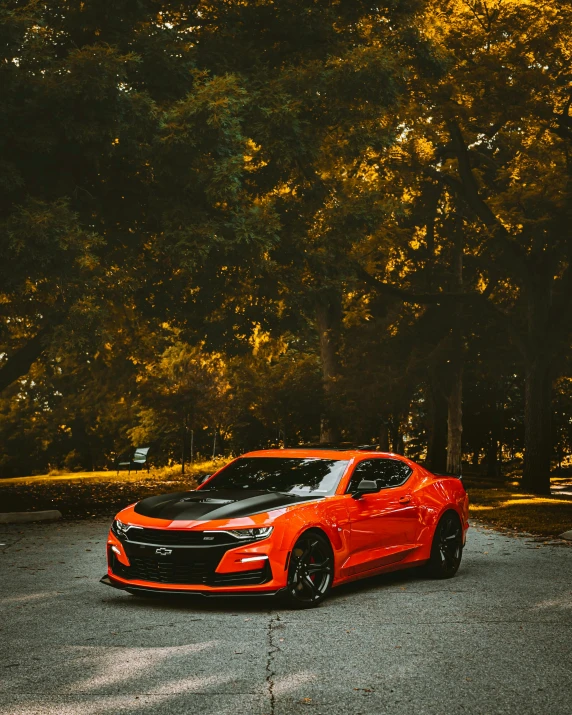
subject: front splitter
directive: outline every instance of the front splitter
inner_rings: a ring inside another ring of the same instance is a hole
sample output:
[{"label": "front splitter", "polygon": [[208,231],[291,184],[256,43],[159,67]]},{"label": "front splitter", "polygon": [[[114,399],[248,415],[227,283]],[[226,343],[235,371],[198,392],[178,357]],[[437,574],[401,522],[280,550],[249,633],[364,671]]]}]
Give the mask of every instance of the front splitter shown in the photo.
[{"label": "front splitter", "polygon": [[196,596],[209,598],[234,597],[271,597],[279,595],[284,589],[268,591],[209,591],[192,590],[167,588],[153,588],[136,585],[129,585],[112,578],[109,574],[105,574],[100,580],[100,582],[113,588],[126,591],[130,593],[143,593],[158,595]]}]

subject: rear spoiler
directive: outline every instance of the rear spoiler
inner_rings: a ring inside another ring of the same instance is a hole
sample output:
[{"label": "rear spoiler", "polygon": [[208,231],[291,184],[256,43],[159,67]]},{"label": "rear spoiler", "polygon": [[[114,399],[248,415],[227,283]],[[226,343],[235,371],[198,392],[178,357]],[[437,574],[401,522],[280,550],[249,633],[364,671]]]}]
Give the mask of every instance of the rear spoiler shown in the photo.
[{"label": "rear spoiler", "polygon": [[461,482],[463,478],[462,474],[447,473],[439,472],[441,473],[435,472],[433,472],[434,476],[441,477],[446,477],[459,479]]}]

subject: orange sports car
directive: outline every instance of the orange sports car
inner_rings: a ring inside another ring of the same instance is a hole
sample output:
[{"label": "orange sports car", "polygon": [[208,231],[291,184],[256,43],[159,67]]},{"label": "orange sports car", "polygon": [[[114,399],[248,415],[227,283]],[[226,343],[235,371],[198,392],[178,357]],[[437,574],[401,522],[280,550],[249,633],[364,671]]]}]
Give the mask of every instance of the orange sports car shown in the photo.
[{"label": "orange sports car", "polygon": [[196,490],[149,497],[122,510],[113,521],[107,543],[108,572],[101,582],[137,594],[166,593],[213,595],[232,594],[283,595],[293,607],[317,606],[333,587],[349,581],[385,572],[423,565],[430,577],[449,578],[459,569],[468,526],[468,498],[460,478],[435,474],[404,457],[367,448],[341,449],[296,448],[250,452],[234,460],[204,480]]}]

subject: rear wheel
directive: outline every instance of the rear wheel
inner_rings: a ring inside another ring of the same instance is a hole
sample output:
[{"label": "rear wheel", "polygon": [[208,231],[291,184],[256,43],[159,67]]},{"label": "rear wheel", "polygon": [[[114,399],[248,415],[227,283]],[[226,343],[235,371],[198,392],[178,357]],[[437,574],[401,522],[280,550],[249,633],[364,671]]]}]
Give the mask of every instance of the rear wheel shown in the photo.
[{"label": "rear wheel", "polygon": [[289,564],[287,588],[284,595],[288,604],[295,608],[310,608],[319,605],[328,594],[331,589],[333,578],[334,563],[332,549],[328,540],[325,536],[317,532],[306,532],[300,536],[293,548]]},{"label": "rear wheel", "polygon": [[444,579],[454,577],[461,563],[463,546],[462,539],[462,528],[460,520],[456,512],[448,510],[441,518],[437,526],[433,540],[430,559],[427,565],[428,575],[433,578]]}]

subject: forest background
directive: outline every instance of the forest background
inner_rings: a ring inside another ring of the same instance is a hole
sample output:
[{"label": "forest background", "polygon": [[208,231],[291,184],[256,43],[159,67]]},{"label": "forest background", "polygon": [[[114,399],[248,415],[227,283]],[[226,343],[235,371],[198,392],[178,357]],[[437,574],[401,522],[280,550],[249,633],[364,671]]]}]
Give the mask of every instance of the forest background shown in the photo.
[{"label": "forest background", "polygon": [[371,443],[424,462],[437,471],[468,468],[496,478],[510,469],[535,494],[549,494],[551,471],[565,470],[572,456],[572,156],[572,6],[557,0],[385,0],[375,4],[354,0],[226,0],[165,2],[157,0],[2,0],[0,8],[0,477],[107,468],[130,446],[149,446],[156,465],[263,447],[328,442]]}]

